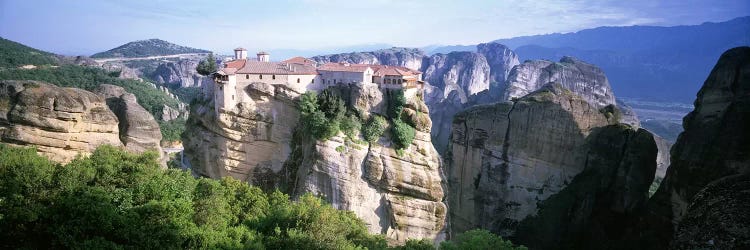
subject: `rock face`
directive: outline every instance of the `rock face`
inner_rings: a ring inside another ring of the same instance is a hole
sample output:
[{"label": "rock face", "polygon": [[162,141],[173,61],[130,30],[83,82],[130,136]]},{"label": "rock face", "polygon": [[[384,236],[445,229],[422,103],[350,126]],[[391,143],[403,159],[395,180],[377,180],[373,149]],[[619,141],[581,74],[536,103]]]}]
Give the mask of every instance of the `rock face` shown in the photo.
[{"label": "rock face", "polygon": [[46,83],[34,81],[0,81],[0,134],[3,143],[19,145],[36,146],[39,153],[55,161],[66,163],[72,160],[79,154],[87,154],[102,144],[121,145],[118,130],[118,119],[108,108],[104,98],[88,91],[72,88],[62,88]]},{"label": "rock face", "polygon": [[448,98],[448,95],[455,91],[462,103],[468,102],[468,98],[490,88],[490,67],[486,59],[481,54],[470,52],[452,52],[448,54],[437,54],[430,57],[425,61],[425,67],[423,73],[423,79],[436,89],[435,94],[428,93],[428,99],[430,103],[435,103]]},{"label": "rock face", "polygon": [[[327,141],[306,141],[297,145],[293,159],[287,167],[297,169],[295,177],[289,180],[295,180],[292,193],[298,195],[308,192],[325,197],[336,208],[354,211],[369,227],[371,232],[384,234],[391,242],[402,243],[411,238],[423,238],[432,239],[439,238],[445,224],[447,207],[441,202],[444,196],[440,169],[440,159],[430,140],[429,131],[430,127],[427,108],[421,101],[412,98],[407,104],[403,112],[411,117],[424,117],[428,122],[422,126],[417,126],[416,136],[412,144],[400,154],[393,148],[389,133],[385,134],[378,142],[369,145],[365,143],[359,144],[351,142],[339,136]],[[386,115],[387,100],[378,97],[380,90],[375,87],[363,87],[353,86],[339,89],[342,94],[350,97],[350,105],[364,111],[367,116],[375,114]]]},{"label": "rock face", "polygon": [[484,56],[490,66],[491,75],[490,77],[491,89],[497,89],[497,94],[505,88],[504,84],[509,75],[510,72],[514,66],[519,65],[519,58],[511,49],[506,46],[499,43],[485,43],[477,45],[477,52]]},{"label": "rock face", "polygon": [[96,93],[106,98],[106,102],[110,110],[112,110],[119,120],[119,136],[125,147],[128,151],[140,153],[150,150],[154,150],[162,154],[162,150],[160,144],[162,137],[159,125],[151,114],[137,103],[135,95],[127,92],[121,87],[102,83],[96,91]]},{"label": "rock face", "polygon": [[602,70],[595,66],[576,59],[571,57],[562,57],[559,63],[543,60],[527,61],[517,66],[511,71],[507,80],[507,87],[503,95],[503,99],[508,100],[521,97],[538,89],[542,86],[550,82],[555,82],[559,83],[566,88],[581,96],[597,108],[601,108],[610,104],[615,105],[615,99],[608,81]]},{"label": "rock face", "polygon": [[293,132],[298,120],[298,108],[295,100],[300,94],[282,86],[258,83],[249,85],[245,90],[253,101],[240,103],[235,108],[218,114],[214,111],[212,99],[204,100],[197,105],[193,105],[186,126],[187,136],[183,138],[183,144],[193,172],[199,175],[214,178],[229,176],[265,187],[276,185],[280,181],[278,176],[291,151],[290,144]]},{"label": "rock face", "polygon": [[680,223],[674,239],[671,244],[670,249],[750,249],[750,199],[750,174],[743,174],[726,177],[713,182],[696,194]]},{"label": "rock face", "polygon": [[345,62],[359,64],[376,64],[401,66],[416,70],[421,70],[425,55],[423,51],[413,48],[400,48],[394,47],[389,49],[385,49],[369,52],[356,52],[339,54],[325,55],[313,57],[310,59],[318,63],[339,62]]},{"label": "rock face", "polygon": [[192,59],[180,59],[179,61],[173,62],[160,63],[149,77],[158,83],[183,87],[194,87],[201,86],[202,82],[210,80],[206,77],[197,73],[196,68],[200,61]]},{"label": "rock face", "polygon": [[[400,154],[395,151],[387,133],[378,142],[371,145],[356,142],[339,135],[325,141],[316,141],[294,131],[298,123],[298,93],[281,85],[258,84],[250,84],[246,91],[253,101],[239,104],[234,108],[215,115],[211,100],[206,100],[200,105],[194,105],[188,123],[184,146],[193,169],[198,174],[214,178],[230,176],[267,189],[279,188],[297,196],[309,192],[323,197],[336,208],[352,211],[366,222],[371,232],[384,234],[391,242],[402,243],[408,238],[438,238],[444,227],[447,209],[442,202],[443,194],[439,156],[432,145],[429,134],[429,122],[417,128],[416,137],[411,146]],[[339,86],[333,90],[343,97],[349,107],[356,107],[365,116],[386,113],[387,103],[386,93],[376,86],[363,85]],[[426,105],[417,99],[408,100],[404,113],[411,117],[429,117]]]},{"label": "rock face", "polygon": [[497,43],[488,43],[478,45],[478,52],[455,52],[425,56],[421,50],[396,48],[371,52],[360,52],[320,56],[311,58],[319,63],[334,62],[367,63],[403,66],[422,71],[423,79],[426,83],[425,102],[430,109],[430,117],[435,126],[431,131],[432,140],[435,146],[441,153],[447,149],[451,121],[456,113],[470,106],[498,101],[498,97],[504,88],[504,82],[511,69],[518,64],[518,56],[505,46]]},{"label": "rock face", "polygon": [[[682,220],[689,213],[691,201],[698,199],[696,206],[708,213],[717,208],[706,207],[706,202],[714,197],[695,198],[697,194],[709,184],[724,177],[744,173],[750,171],[750,116],[750,47],[739,47],[728,51],[723,54],[700,90],[695,101],[695,109],[685,117],[683,123],[684,131],[678,138],[672,149],[671,164],[661,185],[649,202],[648,227],[653,234],[653,249],[664,248]],[[719,245],[734,244],[730,242],[717,242],[720,238],[715,238],[714,244]],[[721,220],[733,221],[730,216]],[[703,218],[710,221],[714,218]]]},{"label": "rock face", "polygon": [[[457,114],[453,122],[450,153],[447,157],[448,199],[452,235],[477,227],[517,239],[518,243],[543,249],[554,248],[554,244],[580,245],[583,236],[595,233],[611,237],[618,234],[606,228],[587,229],[588,224],[609,218],[605,214],[620,216],[640,208],[645,204],[648,188],[653,179],[657,149],[651,134],[644,130],[638,130],[626,125],[615,125],[618,120],[607,116],[596,106],[559,84],[550,84],[516,101],[474,107]],[[526,237],[535,233],[540,241],[535,241]]]}]

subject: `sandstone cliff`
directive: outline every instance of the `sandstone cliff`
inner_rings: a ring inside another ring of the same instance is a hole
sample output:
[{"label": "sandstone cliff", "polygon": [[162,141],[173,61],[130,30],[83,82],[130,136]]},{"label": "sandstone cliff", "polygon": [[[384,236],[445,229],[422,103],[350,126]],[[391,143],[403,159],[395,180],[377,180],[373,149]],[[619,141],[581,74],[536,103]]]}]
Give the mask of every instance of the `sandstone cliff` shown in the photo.
[{"label": "sandstone cliff", "polygon": [[[594,234],[616,237],[616,233],[606,229],[590,230],[586,226],[608,216],[597,217],[603,214],[622,217],[632,211],[641,208],[647,198],[646,192],[653,179],[657,150],[651,134],[644,130],[617,124],[618,120],[560,84],[549,84],[515,101],[474,107],[456,115],[453,123],[450,155],[446,156],[451,234],[459,233],[476,227],[488,229],[501,235],[515,237],[520,244],[547,249],[558,244],[578,245],[584,235]],[[537,241],[526,236],[535,235]]]},{"label": "sandstone cliff", "polygon": [[404,66],[422,71],[423,78],[426,83],[425,102],[432,111],[429,115],[435,126],[431,131],[433,143],[441,153],[447,148],[450,131],[450,123],[455,113],[477,104],[494,102],[499,101],[498,97],[504,88],[504,82],[510,71],[518,62],[518,56],[505,46],[497,43],[479,44],[478,52],[455,52],[425,56],[423,52],[413,49],[402,49],[396,48],[371,52],[357,52],[313,57],[312,59],[320,63],[333,62],[368,63]]},{"label": "sandstone cliff", "polygon": [[[683,126],[685,130],[681,133],[672,149],[671,164],[661,185],[649,202],[649,213],[646,218],[647,224],[646,229],[651,235],[649,244],[652,249],[664,249],[685,216],[698,209],[694,214],[712,213],[721,209],[725,204],[706,204],[708,200],[717,199],[718,202],[724,198],[716,197],[696,197],[699,192],[711,183],[725,177],[750,172],[750,114],[750,47],[739,47],[728,51],[723,54],[700,90],[695,101],[695,109],[684,118]],[[736,224],[720,225],[724,227],[735,227],[741,230],[728,232],[732,234],[745,233],[744,241],[735,241],[718,235],[712,242],[717,246],[747,246],[747,224],[741,224],[742,220],[737,213],[729,213],[721,221]],[[700,220],[713,220],[713,215],[708,214]],[[687,226],[681,237],[690,232],[692,225]],[[734,202],[748,202],[746,199]],[[698,203],[691,205],[692,200]],[[706,193],[714,193],[711,189]],[[684,238],[678,240],[683,243]]]},{"label": "sandstone cliff", "polygon": [[106,84],[101,84],[95,92],[104,97],[109,108],[117,117],[119,121],[118,127],[120,139],[128,151],[140,153],[150,150],[158,151],[162,155],[162,149],[160,145],[162,137],[159,125],[151,114],[137,103],[135,95],[126,92],[124,88],[118,86]]},{"label": "sandstone cliff", "polygon": [[174,86],[185,87],[194,87],[201,86],[202,83],[210,80],[206,77],[197,73],[196,68],[201,58],[192,58],[190,59],[185,58],[174,61],[164,62],[160,62],[154,71],[154,72],[147,76],[158,83]]},{"label": "sandstone cliff", "polygon": [[[445,223],[446,207],[442,202],[443,194],[440,172],[440,158],[431,143],[429,135],[429,120],[417,129],[415,142],[408,148],[397,154],[386,134],[378,143],[361,143],[361,138],[353,141],[340,134],[326,141],[317,141],[295,132],[299,118],[298,93],[281,85],[270,85],[257,83],[251,85],[245,90],[252,100],[215,114],[212,100],[204,100],[193,106],[184,139],[185,152],[196,174],[214,178],[230,176],[267,189],[280,188],[295,196],[310,192],[323,197],[336,208],[350,210],[366,222],[371,232],[384,234],[393,243],[402,243],[408,238],[438,238]],[[374,114],[385,114],[387,105],[384,92],[375,85],[358,86],[354,85],[335,88],[351,108],[359,109],[363,116]],[[424,103],[416,99],[411,99],[403,110],[407,116],[428,117],[428,110]]]},{"label": "sandstone cliff", "polygon": [[52,160],[65,163],[70,161],[80,154],[85,155],[91,152],[97,147],[104,144],[123,146],[129,151],[139,153],[149,149],[161,153],[159,142],[161,138],[159,127],[152,116],[136,102],[133,95],[116,86],[102,85],[106,89],[116,89],[107,93],[118,93],[118,97],[110,96],[106,97],[76,88],[63,88],[37,81],[0,81],[0,136],[2,143],[37,147],[39,153],[48,157]]}]

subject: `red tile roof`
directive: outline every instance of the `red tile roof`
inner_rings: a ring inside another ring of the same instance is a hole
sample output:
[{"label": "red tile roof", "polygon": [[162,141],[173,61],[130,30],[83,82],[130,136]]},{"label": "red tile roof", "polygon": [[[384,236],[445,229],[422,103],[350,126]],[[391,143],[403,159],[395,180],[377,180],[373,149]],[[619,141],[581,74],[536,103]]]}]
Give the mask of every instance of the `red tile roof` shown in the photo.
[{"label": "red tile roof", "polygon": [[371,65],[374,71],[374,75],[379,76],[412,76],[416,75],[421,74],[421,72],[404,67],[397,66],[381,65]]},{"label": "red tile roof", "polygon": [[246,61],[243,67],[239,69],[236,73],[249,74],[267,74],[290,75],[316,75],[318,74],[314,66],[310,65],[290,63],[276,62]]},{"label": "red tile roof", "polygon": [[315,65],[315,61],[299,56],[291,58],[290,58],[281,62],[285,63],[289,63],[306,64]]},{"label": "red tile roof", "polygon": [[235,60],[226,62],[225,64],[225,68],[233,68],[237,69],[242,68],[245,64],[247,60],[245,59],[238,59],[240,60]]}]

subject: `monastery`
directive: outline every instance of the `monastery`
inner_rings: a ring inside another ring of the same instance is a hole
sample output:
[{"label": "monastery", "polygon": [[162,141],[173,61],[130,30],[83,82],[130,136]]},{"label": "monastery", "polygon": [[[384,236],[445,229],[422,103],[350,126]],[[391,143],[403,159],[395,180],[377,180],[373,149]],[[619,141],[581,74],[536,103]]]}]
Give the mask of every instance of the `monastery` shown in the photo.
[{"label": "monastery", "polygon": [[405,67],[381,65],[341,63],[332,63],[318,64],[311,60],[301,57],[296,57],[279,62],[271,62],[269,53],[263,52],[257,52],[257,60],[247,59],[247,51],[243,48],[236,48],[233,60],[224,62],[223,67],[214,74],[214,87],[213,91],[217,114],[220,109],[230,109],[238,103],[246,101],[250,98],[244,90],[249,84],[258,82],[274,85],[282,84],[300,93],[307,91],[319,91],[331,86],[346,84],[356,84],[365,85],[372,84],[384,89],[404,89],[406,97],[413,97],[423,90],[422,73]]}]

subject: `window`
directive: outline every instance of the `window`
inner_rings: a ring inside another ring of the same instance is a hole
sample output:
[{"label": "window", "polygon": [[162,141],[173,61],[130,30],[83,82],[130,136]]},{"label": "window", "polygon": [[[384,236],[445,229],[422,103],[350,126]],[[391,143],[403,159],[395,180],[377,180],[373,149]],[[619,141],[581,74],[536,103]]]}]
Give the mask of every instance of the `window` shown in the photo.
[{"label": "window", "polygon": [[259,74],[259,79],[263,79],[262,73],[260,76]]},{"label": "window", "polygon": [[234,97],[236,96],[232,95],[232,100],[234,100]]},{"label": "window", "polygon": [[315,82],[314,78],[313,80],[312,78],[311,83],[314,84]]},{"label": "window", "polygon": [[250,74],[246,75],[246,79],[249,79],[249,75]]},{"label": "window", "polygon": [[223,90],[223,86],[220,86],[220,90]]},{"label": "window", "polygon": [[372,76],[372,78],[371,82],[374,83],[375,83],[375,76]]},{"label": "window", "polygon": [[272,75],[272,79],[276,79],[276,76],[274,75]]},{"label": "window", "polygon": [[297,83],[300,83],[300,78],[297,78]]}]

